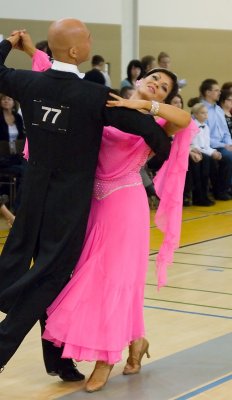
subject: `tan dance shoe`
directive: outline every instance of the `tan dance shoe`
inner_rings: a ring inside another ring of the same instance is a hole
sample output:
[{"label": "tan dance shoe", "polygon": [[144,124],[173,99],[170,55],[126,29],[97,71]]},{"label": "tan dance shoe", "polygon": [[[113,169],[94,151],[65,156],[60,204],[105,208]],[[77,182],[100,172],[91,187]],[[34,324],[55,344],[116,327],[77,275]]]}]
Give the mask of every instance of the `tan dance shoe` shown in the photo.
[{"label": "tan dance shoe", "polygon": [[137,340],[133,341],[129,347],[129,357],[128,357],[126,366],[124,367],[123,374],[126,375],[135,374],[139,372],[141,368],[141,360],[146,352],[147,358],[150,358],[149,349],[149,342],[144,338],[142,338]]},{"label": "tan dance shoe", "polygon": [[94,392],[99,390],[102,389],[105,384],[106,384],[109,377],[111,371],[114,365],[111,365],[106,363],[102,361],[97,361],[95,365],[95,367],[91,375],[86,384],[85,388],[87,392]]}]

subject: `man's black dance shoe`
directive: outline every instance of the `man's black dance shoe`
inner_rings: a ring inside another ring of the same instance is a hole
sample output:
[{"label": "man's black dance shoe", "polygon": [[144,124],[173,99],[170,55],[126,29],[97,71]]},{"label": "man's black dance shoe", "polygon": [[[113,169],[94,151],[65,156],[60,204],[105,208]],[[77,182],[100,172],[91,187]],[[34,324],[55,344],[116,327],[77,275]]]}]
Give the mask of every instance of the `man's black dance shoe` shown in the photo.
[{"label": "man's black dance shoe", "polygon": [[70,359],[61,359],[58,366],[56,370],[48,371],[46,372],[50,375],[53,376],[57,376],[57,375],[64,381],[80,381],[85,379],[85,375],[84,375],[78,371],[74,362]]}]

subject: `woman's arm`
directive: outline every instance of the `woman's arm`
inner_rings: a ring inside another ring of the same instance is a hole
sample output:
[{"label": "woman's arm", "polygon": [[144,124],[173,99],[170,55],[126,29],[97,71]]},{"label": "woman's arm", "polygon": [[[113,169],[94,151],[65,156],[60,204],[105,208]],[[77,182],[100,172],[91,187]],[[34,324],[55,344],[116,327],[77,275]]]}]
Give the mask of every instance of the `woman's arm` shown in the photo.
[{"label": "woman's arm", "polygon": [[[155,116],[163,118],[169,122],[163,127],[168,135],[171,135],[181,128],[184,128],[188,126],[191,120],[191,114],[183,110],[178,108],[171,105],[162,103],[158,103],[158,108]],[[119,96],[110,93],[110,95],[117,100],[108,100],[107,105],[109,107],[125,107],[133,109],[142,110],[146,110],[144,111],[150,112],[152,108],[152,101],[146,100],[142,100],[124,99]]]},{"label": "woman's arm", "polygon": [[21,35],[22,50],[32,58],[32,70],[35,71],[45,71],[50,68],[52,64],[51,63],[47,54],[44,52],[40,50],[36,49],[29,34],[25,31],[20,33],[20,37]]}]

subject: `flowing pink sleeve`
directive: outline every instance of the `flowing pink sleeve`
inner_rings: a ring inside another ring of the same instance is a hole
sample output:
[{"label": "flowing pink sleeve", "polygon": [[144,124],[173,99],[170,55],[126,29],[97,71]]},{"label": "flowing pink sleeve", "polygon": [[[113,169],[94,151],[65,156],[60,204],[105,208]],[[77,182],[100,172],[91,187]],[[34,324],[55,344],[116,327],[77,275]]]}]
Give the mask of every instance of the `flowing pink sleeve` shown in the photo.
[{"label": "flowing pink sleeve", "polygon": [[[193,120],[192,120],[187,128],[181,129],[174,137],[169,158],[160,169],[154,179],[154,183],[155,189],[160,201],[155,217],[155,222],[158,228],[164,233],[164,237],[156,259],[156,264],[158,287],[159,288],[165,285],[167,281],[167,267],[173,262],[174,252],[179,246],[181,230],[183,201],[183,193],[185,182],[186,172],[188,168],[188,160],[191,140],[197,133],[199,129]],[[162,126],[166,121],[162,120],[157,122]]]},{"label": "flowing pink sleeve", "polygon": [[[32,58],[32,70],[41,72],[45,71],[50,68],[52,64],[51,63],[48,56],[45,52],[42,51],[37,49]],[[29,153],[28,144],[28,140],[26,139],[24,148],[23,153],[24,158],[27,160],[29,159]]]},{"label": "flowing pink sleeve", "polygon": [[48,56],[45,52],[42,51],[37,49],[32,58],[32,70],[35,71],[41,71],[39,72],[45,71],[50,68],[52,64],[51,63]]}]

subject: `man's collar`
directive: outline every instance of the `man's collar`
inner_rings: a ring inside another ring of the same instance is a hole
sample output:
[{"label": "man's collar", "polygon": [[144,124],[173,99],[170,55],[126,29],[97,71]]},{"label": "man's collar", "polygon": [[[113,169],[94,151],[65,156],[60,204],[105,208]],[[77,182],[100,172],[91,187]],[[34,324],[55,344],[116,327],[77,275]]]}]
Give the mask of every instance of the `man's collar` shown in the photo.
[{"label": "man's collar", "polygon": [[74,73],[75,74],[81,79],[83,79],[85,75],[85,74],[80,72],[77,67],[76,65],[62,62],[55,60],[54,61],[52,65],[51,69],[59,71],[68,72]]},{"label": "man's collar", "polygon": [[209,108],[210,107],[214,107],[215,108],[217,104],[216,102],[214,103],[209,103],[207,100],[203,99],[202,100],[203,105],[204,104]]}]

